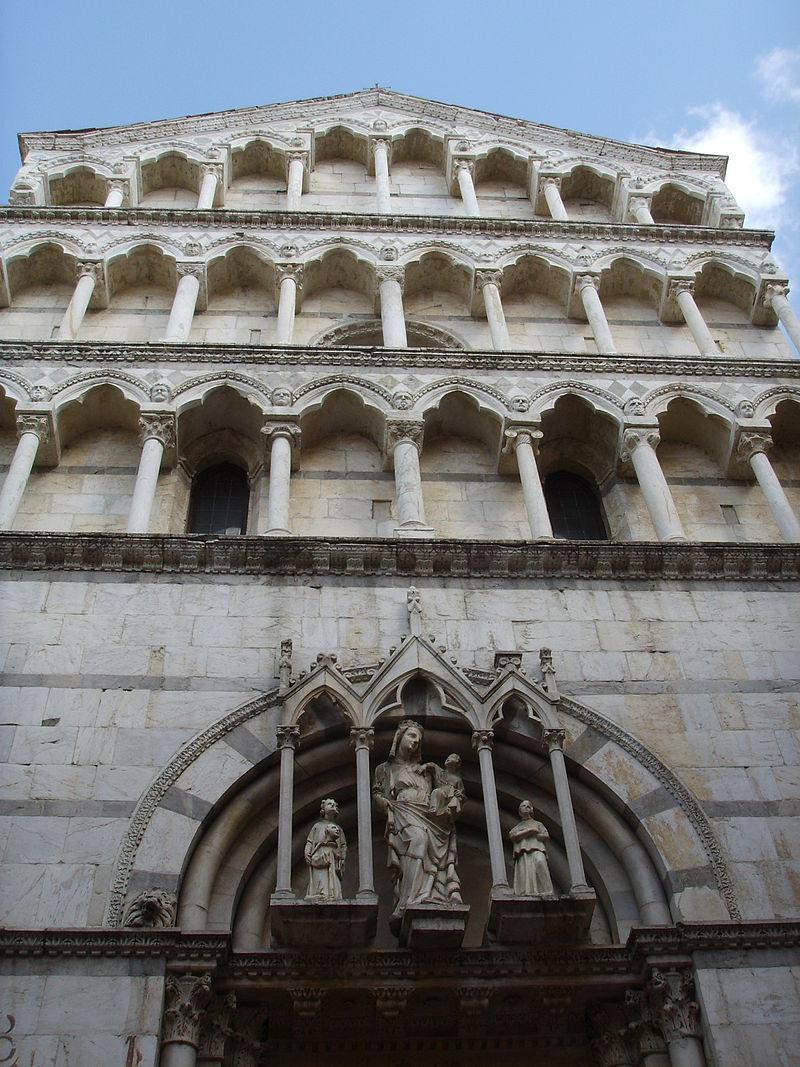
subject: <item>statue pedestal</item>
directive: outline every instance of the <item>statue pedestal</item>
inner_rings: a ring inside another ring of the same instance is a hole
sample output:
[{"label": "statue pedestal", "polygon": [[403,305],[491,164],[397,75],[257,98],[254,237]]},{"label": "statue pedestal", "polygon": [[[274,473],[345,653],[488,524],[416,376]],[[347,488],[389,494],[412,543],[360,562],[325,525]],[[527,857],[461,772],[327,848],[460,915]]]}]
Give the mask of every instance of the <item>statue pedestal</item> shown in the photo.
[{"label": "statue pedestal", "polygon": [[361,947],[366,945],[374,938],[377,925],[378,901],[376,895],[362,899],[319,902],[274,896],[270,900],[271,941],[275,947],[315,948],[320,947],[338,948]]},{"label": "statue pedestal", "polygon": [[563,897],[507,896],[493,893],[491,897],[487,933],[490,941],[512,944],[546,944],[550,945],[583,942],[587,940],[596,901],[594,893],[578,897]]},{"label": "statue pedestal", "polygon": [[403,915],[399,933],[401,946],[410,949],[427,949],[460,948],[463,940],[470,906],[462,904],[421,904],[406,909]]}]

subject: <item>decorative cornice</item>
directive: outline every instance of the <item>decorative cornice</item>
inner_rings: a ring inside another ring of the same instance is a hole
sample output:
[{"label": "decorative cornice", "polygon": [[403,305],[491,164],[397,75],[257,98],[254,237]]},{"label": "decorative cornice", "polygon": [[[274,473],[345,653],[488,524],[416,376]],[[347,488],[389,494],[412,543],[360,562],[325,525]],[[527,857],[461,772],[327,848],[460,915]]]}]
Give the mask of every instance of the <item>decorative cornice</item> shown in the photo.
[{"label": "decorative cornice", "polygon": [[775,360],[716,357],[646,356],[638,354],[590,355],[548,352],[447,351],[439,349],[394,349],[381,347],[293,347],[182,343],[152,345],[133,343],[115,343],[3,340],[0,344],[0,360],[7,364],[50,362],[60,365],[79,363],[110,364],[195,363],[217,365],[315,366],[416,367],[480,370],[499,369],[534,372],[581,373],[595,376],[604,374],[689,376],[785,379],[800,379],[800,360]]},{"label": "decorative cornice", "polygon": [[30,930],[6,928],[0,931],[0,956],[25,957],[162,958],[178,958],[183,960],[220,961],[229,953],[229,937],[225,934],[195,933],[182,933],[175,928],[147,929],[64,929]]},{"label": "decorative cornice", "polygon": [[560,540],[549,542],[369,538],[359,539],[296,537],[209,537],[198,535],[130,535],[126,534],[5,532],[0,534],[0,569],[43,571],[94,571],[156,573],[315,575],[458,576],[512,580],[552,578],[597,580],[796,581],[800,578],[800,546],[791,544],[607,542]]},{"label": "decorative cornice", "polygon": [[571,241],[589,240],[728,245],[771,248],[774,238],[772,230],[735,229],[669,224],[596,223],[571,221],[401,214],[385,215],[366,213],[317,211],[250,211],[219,209],[113,208],[43,207],[15,205],[0,207],[0,222],[46,222],[62,224],[74,223],[80,226],[104,224],[125,224],[129,226],[188,226],[192,228],[281,230],[303,228],[316,230],[445,233],[515,236],[554,237]]}]

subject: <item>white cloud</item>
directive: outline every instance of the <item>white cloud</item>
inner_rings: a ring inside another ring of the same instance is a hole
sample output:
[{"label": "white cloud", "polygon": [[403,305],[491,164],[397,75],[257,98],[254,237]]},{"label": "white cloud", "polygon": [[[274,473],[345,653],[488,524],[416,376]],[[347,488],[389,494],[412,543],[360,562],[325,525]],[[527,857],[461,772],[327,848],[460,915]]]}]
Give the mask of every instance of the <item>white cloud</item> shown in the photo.
[{"label": "white cloud", "polygon": [[742,115],[718,103],[701,108],[692,109],[688,114],[703,123],[695,130],[683,129],[672,138],[672,146],[685,150],[729,156],[726,183],[746,214],[746,225],[753,227],[772,227],[788,225],[787,206],[791,193],[791,185],[800,168],[796,145],[773,135],[765,136],[753,122],[748,122]]},{"label": "white cloud", "polygon": [[756,59],[756,75],[761,84],[764,95],[770,101],[800,104],[800,52],[780,48],[776,48]]}]

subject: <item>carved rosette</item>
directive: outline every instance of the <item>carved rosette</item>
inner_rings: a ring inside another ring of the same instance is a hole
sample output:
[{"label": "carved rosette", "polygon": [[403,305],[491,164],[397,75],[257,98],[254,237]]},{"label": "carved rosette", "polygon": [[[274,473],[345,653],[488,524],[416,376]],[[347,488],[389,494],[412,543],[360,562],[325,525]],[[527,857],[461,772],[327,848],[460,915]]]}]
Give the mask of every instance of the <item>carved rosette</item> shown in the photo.
[{"label": "carved rosette", "polygon": [[685,969],[664,971],[654,968],[651,973],[648,994],[653,1018],[657,1020],[668,1044],[681,1038],[700,1038],[699,1005],[693,998],[693,980],[690,971]]},{"label": "carved rosette", "polygon": [[299,745],[300,729],[298,725],[281,725],[276,728],[277,745],[278,749],[290,748],[295,751]]},{"label": "carved rosette", "polygon": [[633,428],[629,427],[625,429],[623,433],[619,459],[621,464],[626,464],[630,461],[635,450],[643,444],[655,450],[660,442],[660,435],[657,429],[642,427]]},{"label": "carved rosette", "polygon": [[233,1029],[231,1023],[232,1015],[236,1008],[236,994],[231,992],[224,996],[213,996],[204,1014],[201,1030],[198,1052],[199,1056],[214,1060],[223,1061],[227,1039],[232,1035]]},{"label": "carved rosette", "polygon": [[486,730],[475,730],[472,734],[472,743],[476,753],[485,750],[493,751],[494,734],[492,730],[488,729]]},{"label": "carved rosette", "polygon": [[211,975],[205,974],[200,976],[194,975],[168,975],[165,984],[166,1004],[163,1023],[163,1043],[185,1043],[197,1047],[204,1011],[211,997]]},{"label": "carved rosette", "polygon": [[370,727],[357,727],[350,730],[350,740],[355,750],[363,749],[372,750],[374,743],[374,729]]},{"label": "carved rosette", "polygon": [[21,413],[16,416],[16,425],[18,436],[21,436],[26,433],[33,433],[38,437],[40,444],[46,444],[50,439],[50,422],[48,416],[43,414]]},{"label": "carved rosette", "polygon": [[418,452],[421,452],[424,434],[424,422],[417,420],[391,419],[386,421],[385,451],[387,455],[391,455],[396,445],[402,441],[409,441],[414,444]]},{"label": "carved rosette", "polygon": [[174,448],[176,443],[175,416],[171,413],[142,413],[139,418],[140,443],[144,444],[148,439],[157,439],[165,449]]},{"label": "carved rosette", "polygon": [[478,269],[475,273],[475,281],[476,285],[481,291],[488,285],[492,285],[499,289],[502,279],[502,271],[498,269]]},{"label": "carved rosette", "polygon": [[745,431],[740,434],[736,449],[736,458],[743,463],[749,463],[756,453],[766,453],[772,448],[773,442],[771,435],[765,432]]}]

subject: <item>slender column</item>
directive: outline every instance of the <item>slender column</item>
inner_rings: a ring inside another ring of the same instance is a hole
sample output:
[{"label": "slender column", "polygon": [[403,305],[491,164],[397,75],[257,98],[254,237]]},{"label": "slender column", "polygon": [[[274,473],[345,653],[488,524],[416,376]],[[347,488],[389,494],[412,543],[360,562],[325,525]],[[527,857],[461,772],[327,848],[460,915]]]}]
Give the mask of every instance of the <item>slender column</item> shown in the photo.
[{"label": "slender column", "polygon": [[492,889],[508,890],[509,886],[503,848],[502,835],[492,754],[493,746],[493,730],[479,730],[472,733],[473,746],[478,754],[485,813],[492,879]]},{"label": "slender column", "polygon": [[582,895],[592,892],[587,882],[582,859],[563,752],[563,746],[565,734],[564,729],[549,729],[544,731],[544,740],[548,747],[551,770],[554,782],[571,883],[570,895]]},{"label": "slender column", "polygon": [[689,279],[681,279],[670,283],[669,296],[676,301],[689,328],[696,345],[702,356],[719,357],[720,352],[698,307],[693,297],[694,281]]},{"label": "slender column", "polygon": [[642,990],[627,990],[625,997],[625,1003],[630,1015],[629,1029],[640,1058],[640,1067],[670,1067],[669,1056],[659,1023],[653,1011],[650,997]]},{"label": "slender column", "polygon": [[204,1011],[211,997],[211,977],[207,973],[201,976],[168,974],[165,983],[165,1008],[163,1022],[162,1052],[160,1060],[161,1067],[195,1067]]},{"label": "slender column", "polygon": [[655,451],[660,439],[658,431],[650,428],[627,428],[623,435],[620,459],[622,463],[631,462],[644,497],[647,508],[660,541],[682,541],[686,538],[678,512]]},{"label": "slender column", "polygon": [[123,180],[111,180],[108,185],[108,191],[104,206],[106,208],[115,208],[120,207],[123,203],[127,189],[127,182]]},{"label": "slender column", "polygon": [[649,198],[640,196],[632,196],[628,202],[628,208],[631,215],[637,223],[645,225],[650,225],[654,224],[654,219],[651,212]]},{"label": "slender column", "polygon": [[543,180],[543,193],[552,218],[556,221],[570,221],[560,193],[561,179],[554,177],[545,177]]},{"label": "slender column", "polygon": [[654,1016],[660,1025],[667,1047],[671,1067],[707,1067],[703,1050],[699,1020],[699,1006],[693,998],[693,979],[688,969],[661,970],[653,968],[650,978],[648,993]]},{"label": "slender column", "polygon": [[737,457],[749,464],[769,504],[776,522],[785,541],[789,543],[800,543],[800,523],[774,470],[766,453],[772,446],[772,439],[767,434],[755,432],[742,432],[737,447]]},{"label": "slender column", "polygon": [[457,159],[454,163],[457,180],[461,197],[464,203],[466,215],[472,217],[480,217],[480,209],[474,186],[473,178],[474,164],[471,160]]},{"label": "slender column", "polygon": [[764,299],[765,305],[773,308],[796,349],[800,354],[800,320],[791,307],[787,298],[788,286],[782,285],[768,285]]},{"label": "slender column", "polygon": [[279,280],[279,290],[276,344],[291,344],[292,340],[295,321],[298,290],[302,287],[303,267],[299,264],[283,264],[276,267],[276,273]]},{"label": "slender column", "polygon": [[387,140],[382,138],[374,141],[372,145],[372,150],[374,154],[374,164],[377,192],[377,209],[379,213],[387,214],[391,212],[391,196],[389,172],[389,145]]},{"label": "slender column", "polygon": [[98,281],[102,275],[102,264],[94,261],[83,261],[78,263],[76,286],[59,328],[58,339],[69,341],[75,340]]},{"label": "slender column", "polygon": [[172,414],[150,413],[140,416],[139,422],[142,450],[129,512],[127,533],[147,534],[162,459],[165,448],[175,446],[174,418]]},{"label": "slender column", "polygon": [[398,420],[387,423],[386,432],[385,453],[392,456],[395,478],[395,494],[399,525],[395,530],[395,535],[405,534],[423,536],[433,534],[432,529],[425,524],[419,457],[422,446],[424,426],[421,422]]},{"label": "slender column", "polygon": [[47,415],[21,414],[16,419],[19,440],[7,474],[0,491],[0,530],[6,531],[11,529],[28,481],[40,444],[48,441],[50,436],[49,421]]},{"label": "slender column", "polygon": [[391,348],[407,348],[407,341],[403,302],[403,267],[380,267],[377,272],[384,346]]},{"label": "slender column", "polygon": [[290,534],[289,521],[291,466],[293,442],[299,437],[300,431],[299,427],[292,423],[274,423],[263,427],[261,432],[271,440],[270,454],[267,527],[266,534],[274,536]]},{"label": "slender column", "polygon": [[179,279],[172,305],[164,341],[173,342],[183,342],[188,340],[200,288],[200,282],[204,268],[202,264],[194,263],[178,263],[177,270]]},{"label": "slender column", "polygon": [[293,797],[294,755],[299,742],[299,726],[295,725],[277,726],[277,741],[280,752],[279,806],[278,848],[275,896],[292,897],[291,872]]},{"label": "slender column", "polygon": [[524,428],[505,430],[506,448],[513,447],[516,456],[526,511],[531,533],[532,540],[549,540],[553,538],[553,533],[546,502],[535,456],[537,446],[542,437],[542,431]]},{"label": "slender column", "polygon": [[220,178],[219,169],[217,166],[209,165],[202,166],[202,179],[198,199],[197,210],[209,210],[213,208],[218,183]]},{"label": "slender column", "polygon": [[236,994],[232,992],[223,997],[219,995],[213,997],[204,1014],[198,1048],[198,1067],[224,1067],[225,1047],[227,1041],[233,1032],[231,1017],[236,1007]]},{"label": "slender column", "polygon": [[292,211],[300,210],[302,201],[305,159],[305,154],[301,152],[293,152],[289,154],[288,163],[287,186],[287,210]]},{"label": "slender column", "polygon": [[599,353],[604,354],[615,354],[616,350],[610,328],[601,301],[598,291],[601,279],[595,275],[580,275],[577,279],[576,283],[586,315],[596,341]]},{"label": "slender column", "polygon": [[508,331],[503,309],[499,287],[503,273],[499,270],[478,270],[475,275],[477,284],[482,293],[493,346],[494,350],[508,350],[511,346]]},{"label": "slender column", "polygon": [[375,896],[373,862],[370,766],[369,754],[374,744],[374,728],[353,728],[350,733],[351,741],[355,750],[356,766],[358,848],[359,887],[357,893],[358,897],[371,899]]}]

